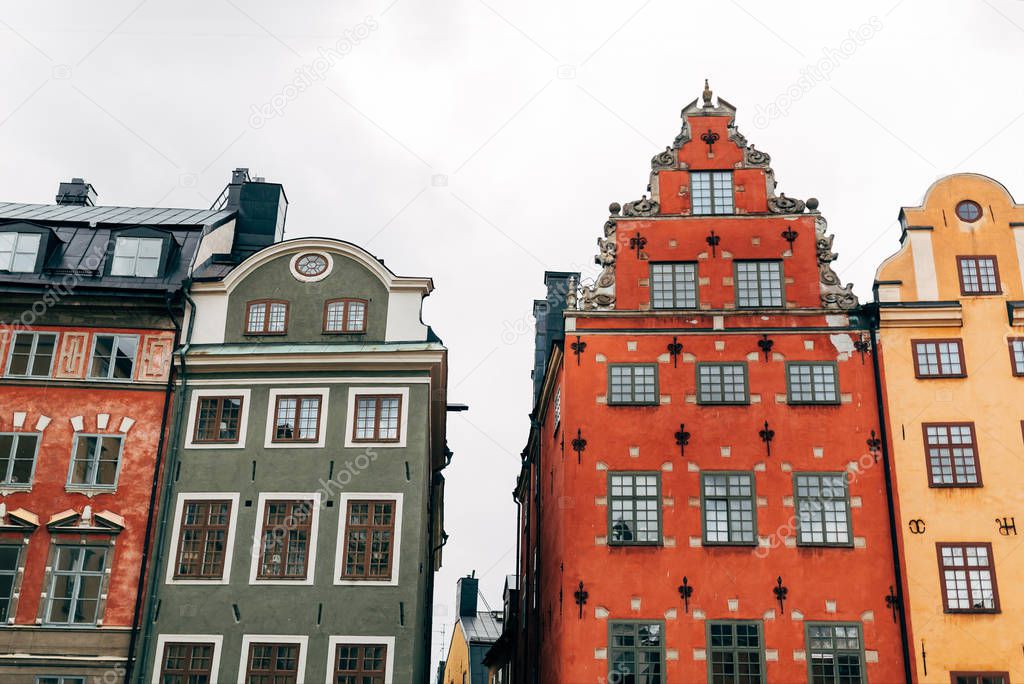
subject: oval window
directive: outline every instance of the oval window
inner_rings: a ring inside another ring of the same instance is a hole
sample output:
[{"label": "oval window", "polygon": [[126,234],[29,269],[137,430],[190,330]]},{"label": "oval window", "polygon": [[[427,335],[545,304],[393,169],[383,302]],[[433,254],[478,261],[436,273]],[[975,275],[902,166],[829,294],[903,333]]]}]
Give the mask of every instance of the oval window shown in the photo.
[{"label": "oval window", "polygon": [[295,266],[296,270],[301,274],[308,277],[317,276],[323,274],[326,270],[328,265],[326,260],[322,255],[316,254],[306,254],[299,258]]},{"label": "oval window", "polygon": [[971,200],[965,200],[958,203],[956,207],[956,215],[962,220],[968,222],[976,222],[981,216],[982,210],[979,204]]}]

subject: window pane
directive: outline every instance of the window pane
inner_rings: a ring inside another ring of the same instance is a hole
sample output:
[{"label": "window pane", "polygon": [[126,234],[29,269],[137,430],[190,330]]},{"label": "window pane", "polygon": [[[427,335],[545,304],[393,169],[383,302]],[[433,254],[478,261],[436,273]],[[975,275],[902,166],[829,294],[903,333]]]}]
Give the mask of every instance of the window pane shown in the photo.
[{"label": "window pane", "polygon": [[247,332],[260,332],[264,330],[264,326],[266,313],[266,305],[262,303],[249,304],[247,322]]},{"label": "window pane", "polygon": [[350,331],[360,331],[364,329],[365,325],[365,318],[366,304],[363,302],[350,302],[348,305],[348,316],[346,329]]},{"label": "window pane", "polygon": [[96,335],[94,338],[93,355],[92,364],[89,375],[90,378],[106,379],[110,377],[111,367],[114,355],[114,349],[116,342],[116,337],[108,335]]},{"label": "window pane", "polygon": [[56,343],[56,334],[51,334],[41,333],[36,335],[36,340],[34,356],[32,360],[31,375],[41,377],[49,376]]},{"label": "window pane", "polygon": [[[10,270],[13,272],[34,272],[41,239],[40,234],[33,234],[23,233],[18,235],[16,243],[16,248],[11,263]],[[0,255],[0,263],[4,260]]]},{"label": "window pane", "polygon": [[118,336],[116,339],[116,346],[114,358],[113,371],[111,376],[115,379],[132,379],[138,341],[137,337],[123,336]]},{"label": "window pane", "polygon": [[267,332],[285,332],[287,309],[287,305],[283,303],[270,303],[270,314],[267,326]]},{"label": "window pane", "polygon": [[325,330],[332,332],[340,332],[344,330],[344,326],[345,302],[330,302],[327,306]]}]

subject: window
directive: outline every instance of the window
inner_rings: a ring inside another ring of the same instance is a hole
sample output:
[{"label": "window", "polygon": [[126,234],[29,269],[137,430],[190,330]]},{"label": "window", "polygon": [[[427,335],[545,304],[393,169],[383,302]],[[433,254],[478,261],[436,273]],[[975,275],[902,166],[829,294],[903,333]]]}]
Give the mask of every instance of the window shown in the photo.
[{"label": "window", "polygon": [[704,543],[709,544],[732,545],[754,544],[756,530],[754,513],[755,505],[754,479],[751,473],[723,472],[701,474],[702,490],[702,506],[704,525]]},{"label": "window", "polygon": [[810,684],[862,684],[865,680],[865,667],[862,649],[860,626],[855,624],[831,624],[807,623],[807,648],[810,672]]},{"label": "window", "polygon": [[979,204],[971,200],[965,200],[957,203],[955,210],[958,217],[962,220],[968,222],[975,222],[982,216],[982,210]]},{"label": "window", "polygon": [[319,276],[327,270],[328,264],[326,258],[319,254],[311,253],[300,256],[295,265],[295,270],[302,275],[309,277]]},{"label": "window", "polygon": [[49,588],[45,623],[53,625],[93,625],[101,618],[99,606],[107,562],[107,547],[77,546],[56,546],[51,583]]},{"label": "window", "polygon": [[299,680],[299,664],[300,644],[292,643],[254,643],[249,644],[245,684],[296,684]]},{"label": "window", "polygon": [[68,484],[89,487],[115,487],[117,482],[123,438],[114,436],[77,434],[74,441]]},{"label": "window", "polygon": [[608,482],[609,492],[609,544],[629,545],[658,544],[661,540],[660,520],[661,512],[659,473],[610,473]]},{"label": "window", "polygon": [[915,373],[918,378],[949,377],[965,377],[965,369],[964,356],[961,341],[956,339],[948,340],[916,340],[912,342],[914,355]]},{"label": "window", "polygon": [[354,441],[399,441],[400,435],[399,422],[400,418],[401,396],[374,396],[362,395],[357,397],[356,406],[356,420],[354,426]]},{"label": "window", "polygon": [[309,500],[296,501],[268,500],[265,504],[261,538],[258,579],[306,579],[311,541],[311,529],[314,512],[314,502]]},{"label": "window", "polygon": [[93,341],[92,358],[88,377],[92,379],[111,380],[131,380],[133,376],[138,340],[138,336],[112,335],[95,335]]},{"label": "window", "polygon": [[288,316],[288,303],[281,301],[259,301],[247,303],[247,316],[245,333],[252,335],[264,335],[285,334],[287,330]]},{"label": "window", "polygon": [[159,684],[213,684],[212,672],[215,643],[179,642],[166,642],[163,651]]},{"label": "window", "polygon": [[795,404],[838,404],[840,400],[838,387],[837,366],[834,362],[819,363],[811,362],[793,362],[786,364],[788,389],[788,402]]},{"label": "window", "polygon": [[20,557],[20,545],[8,544],[1,544],[0,549],[0,623],[6,623],[10,617],[14,617],[11,613],[11,603],[14,593]]},{"label": "window", "polygon": [[745,404],[749,401],[747,381],[747,363],[697,363],[697,380],[698,402],[702,404]]},{"label": "window", "polygon": [[693,263],[652,263],[650,268],[651,303],[654,309],[671,309],[696,308],[698,304],[698,296],[697,265]]},{"label": "window", "polygon": [[223,576],[225,565],[225,555],[230,525],[232,502],[228,500],[185,500],[179,533],[175,578],[190,579],[219,579]]},{"label": "window", "polygon": [[34,272],[41,241],[41,235],[30,233],[0,232],[0,271],[19,272]]},{"label": "window", "polygon": [[37,433],[0,433],[0,485],[9,486],[26,486],[31,483],[39,437]]},{"label": "window", "polygon": [[554,432],[557,432],[559,426],[561,421],[561,386],[556,391],[556,393],[553,402],[553,408]]},{"label": "window", "polygon": [[691,172],[691,182],[692,214],[733,214],[733,179],[732,172],[726,171],[712,171],[710,172]]},{"label": "window", "polygon": [[957,257],[962,295],[978,295],[997,294],[1001,293],[996,256],[979,256],[971,257],[962,256]]},{"label": "window", "polygon": [[19,332],[14,335],[7,371],[7,376],[18,377],[50,377],[57,338],[56,333],[41,333]]},{"label": "window", "polygon": [[1013,372],[1014,376],[1024,376],[1024,338],[1011,338],[1009,341],[1009,347]]},{"label": "window", "polygon": [[741,308],[780,307],[784,305],[783,290],[782,263],[778,261],[739,261],[735,263],[735,271],[736,305]]},{"label": "window", "polygon": [[751,621],[738,621],[734,622],[708,622],[708,638],[709,684],[762,684],[764,680],[763,649],[760,623]]},{"label": "window", "polygon": [[654,364],[636,365],[629,365],[617,364],[609,366],[609,404],[656,404],[658,400],[657,393],[657,369]]},{"label": "window", "polygon": [[613,682],[636,684],[665,684],[664,659],[664,627],[661,623],[647,622],[610,622],[609,674],[608,681]]},{"label": "window", "polygon": [[366,331],[366,321],[367,301],[359,299],[340,299],[328,301],[325,305],[324,325],[323,332],[328,333],[362,333]]},{"label": "window", "polygon": [[55,675],[42,675],[36,677],[35,684],[86,684],[86,680],[85,677],[79,676]]},{"label": "window", "polygon": [[317,396],[280,396],[276,397],[274,434],[273,441],[278,442],[304,442],[317,441],[319,437],[319,421],[321,397]]},{"label": "window", "polygon": [[999,606],[991,544],[951,544],[939,543],[937,546],[941,577],[941,586],[945,612],[999,612]]},{"label": "window", "polygon": [[199,397],[194,431],[193,442],[198,443],[238,443],[243,400],[242,396]]},{"label": "window", "polygon": [[923,426],[928,464],[929,484],[934,487],[949,486],[981,486],[977,457],[977,448],[974,435],[973,423],[954,423],[952,424],[927,424]]},{"label": "window", "polygon": [[951,684],[1009,684],[1009,672],[951,672]]},{"label": "window", "polygon": [[795,504],[797,516],[798,545],[849,545],[851,540],[849,505],[849,496],[846,477],[844,473],[804,473],[794,475]]},{"label": "window", "polygon": [[387,644],[337,644],[335,651],[334,666],[335,671],[333,681],[337,684],[384,684],[386,675],[387,649]]},{"label": "window", "polygon": [[116,241],[110,275],[117,276],[154,277],[159,275],[161,256],[164,240],[160,238],[118,237]]},{"label": "window", "polygon": [[344,559],[342,570],[342,579],[375,580],[390,580],[394,552],[395,511],[396,505],[395,501],[350,500],[347,506],[344,545]]}]

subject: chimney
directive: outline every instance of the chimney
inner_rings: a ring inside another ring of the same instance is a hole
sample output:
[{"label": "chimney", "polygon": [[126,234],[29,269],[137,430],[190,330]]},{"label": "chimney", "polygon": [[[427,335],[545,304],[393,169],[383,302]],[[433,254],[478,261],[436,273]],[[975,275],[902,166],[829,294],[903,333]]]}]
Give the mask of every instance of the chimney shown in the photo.
[{"label": "chimney", "polygon": [[232,173],[231,181],[222,194],[222,199],[214,207],[237,211],[237,215],[232,256],[239,261],[262,249],[283,239],[288,202],[282,186],[276,183],[268,183],[261,177],[250,177],[248,168],[236,168]]},{"label": "chimney", "polygon": [[72,178],[70,182],[61,182],[55,199],[58,205],[75,206],[94,206],[97,194],[92,185],[88,183],[81,178]]},{"label": "chimney", "polygon": [[459,617],[474,617],[477,613],[478,587],[479,580],[472,576],[460,578],[457,583],[457,592],[456,601]]},{"label": "chimney", "polygon": [[543,383],[552,343],[564,339],[564,328],[563,313],[566,308],[569,282],[570,277],[578,284],[580,278],[580,272],[565,272],[545,271],[544,280],[547,290],[546,299],[534,301],[535,333],[535,362],[532,374],[533,384],[533,402],[535,406]]}]

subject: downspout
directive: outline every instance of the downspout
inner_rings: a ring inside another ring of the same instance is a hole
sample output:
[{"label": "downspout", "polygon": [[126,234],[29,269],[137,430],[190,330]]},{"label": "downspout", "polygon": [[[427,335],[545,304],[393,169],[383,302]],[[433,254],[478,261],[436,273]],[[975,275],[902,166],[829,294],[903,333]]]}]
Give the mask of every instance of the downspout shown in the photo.
[{"label": "downspout", "polygon": [[174,327],[175,332],[166,386],[157,448],[155,456],[154,467],[139,574],[125,671],[124,681],[129,682],[132,674],[134,663],[134,654],[141,626],[141,618],[148,567],[149,553],[152,541],[153,525],[166,437],[175,376],[173,364],[173,350],[177,348],[180,340],[181,328],[172,311],[169,297],[164,297],[164,303],[168,317]]},{"label": "downspout", "polygon": [[[184,411],[184,404],[187,391],[187,369],[186,358],[190,345],[194,328],[196,305],[189,293],[191,279],[183,284],[182,292],[191,310],[184,344],[177,352],[180,364],[180,380],[178,393],[175,397],[175,410],[170,441],[168,446],[167,475],[164,479],[162,493],[160,500],[163,504],[160,508],[155,536],[156,540],[152,566],[157,570],[150,574],[146,605],[143,616],[152,616],[155,608],[157,589],[163,558],[165,531],[167,524],[169,507],[168,503],[174,479],[171,475],[178,462],[177,457],[179,439]],[[148,660],[153,631],[150,619],[141,630],[143,636],[141,641],[140,654],[137,660],[141,663],[140,672],[145,673],[145,665]],[[142,684],[144,678],[140,675],[137,681]],[[130,683],[129,677],[125,676],[125,682]]]},{"label": "downspout", "polygon": [[889,437],[886,416],[885,396],[882,387],[882,382],[877,331],[879,320],[877,304],[870,309],[870,329],[876,397],[884,473],[889,522],[890,538],[893,554],[895,584],[899,602],[899,622],[904,665],[905,682],[912,683],[912,666],[902,572],[901,567],[896,515],[890,460]]}]

